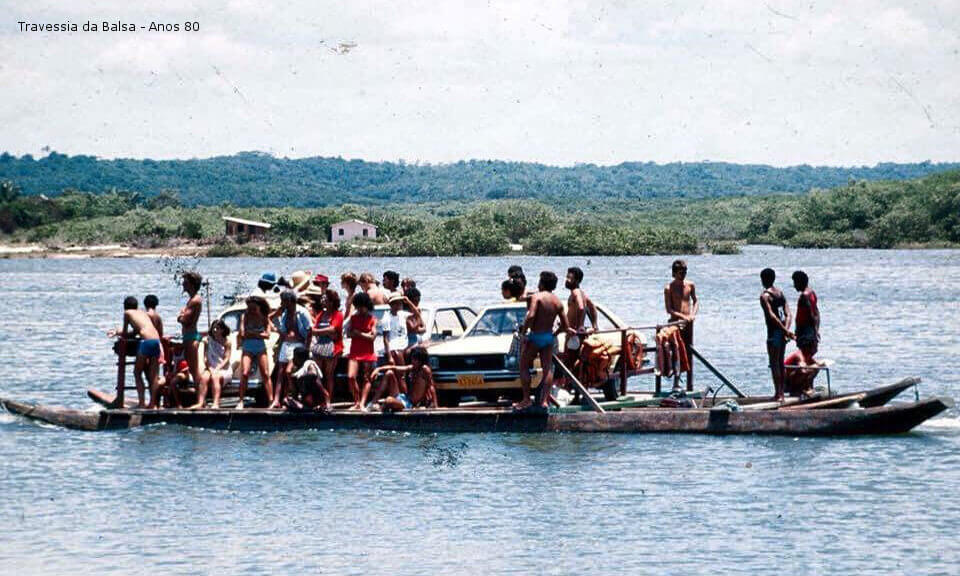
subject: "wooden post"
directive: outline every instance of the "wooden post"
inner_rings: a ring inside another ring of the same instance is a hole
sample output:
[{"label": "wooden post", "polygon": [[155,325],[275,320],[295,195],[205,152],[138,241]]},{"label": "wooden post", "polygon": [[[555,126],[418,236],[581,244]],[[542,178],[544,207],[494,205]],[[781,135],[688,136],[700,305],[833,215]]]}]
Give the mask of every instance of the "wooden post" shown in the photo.
[{"label": "wooden post", "polygon": [[628,366],[629,364],[627,355],[632,352],[628,347],[627,330],[624,328],[621,332],[621,352],[620,357],[621,363],[620,386],[620,395],[623,396],[627,394]]},{"label": "wooden post", "polygon": [[[569,369],[560,359],[557,354],[553,354],[554,362],[564,374],[573,384],[587,403],[598,413],[605,413],[605,411],[590,394],[586,387],[579,381]],[[544,390],[540,392],[549,394],[550,390]],[[542,378],[540,386],[544,386]]]},{"label": "wooden post", "polygon": [[124,402],[126,366],[126,352],[127,340],[125,336],[120,336],[118,343],[118,352],[119,356],[118,361],[118,366],[116,392],[116,401],[119,406],[123,408]]}]

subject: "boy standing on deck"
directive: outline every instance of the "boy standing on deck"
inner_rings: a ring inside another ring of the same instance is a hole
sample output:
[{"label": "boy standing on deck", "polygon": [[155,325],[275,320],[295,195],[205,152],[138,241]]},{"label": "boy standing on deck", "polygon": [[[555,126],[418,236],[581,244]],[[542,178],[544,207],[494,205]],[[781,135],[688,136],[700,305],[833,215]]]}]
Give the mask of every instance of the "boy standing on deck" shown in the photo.
[{"label": "boy standing on deck", "polygon": [[[139,336],[141,339],[137,353],[134,373],[138,396],[138,408],[145,408],[145,396],[143,376],[145,370],[149,380],[151,392],[151,400],[148,408],[155,408],[157,399],[159,359],[161,349],[160,342],[160,335],[155,327],[153,322],[146,312],[138,310],[138,303],[136,298],[128,295],[123,302],[124,311],[122,328],[118,331],[114,329],[107,333],[110,337],[117,336],[128,339]],[[111,407],[124,408],[124,387],[119,387],[114,401]]]},{"label": "boy standing on deck", "polygon": [[794,337],[789,328],[791,317],[790,309],[782,290],[774,286],[776,275],[774,270],[766,267],[760,274],[763,290],[760,296],[760,302],[764,315],[767,332],[766,344],[769,362],[775,389],[774,400],[779,402],[784,400],[785,381],[784,376],[784,358],[786,341]]},{"label": "boy standing on deck", "polygon": [[542,271],[537,292],[531,296],[526,317],[520,333],[529,332],[525,338],[519,365],[523,395],[523,399],[514,405],[515,410],[524,410],[530,408],[532,404],[530,398],[531,378],[530,371],[538,354],[541,361],[542,374],[538,402],[539,408],[545,410],[548,404],[553,383],[553,360],[555,337],[554,324],[559,318],[561,330],[568,333],[571,331],[560,300],[553,292],[558,282],[557,275],[548,271]]},{"label": "boy standing on deck", "polygon": [[673,280],[665,286],[664,293],[666,311],[670,322],[678,321],[683,322],[680,328],[682,337],[686,346],[689,369],[687,373],[687,390],[693,390],[692,352],[693,338],[693,324],[699,309],[699,305],[694,283],[686,280],[687,266],[686,261],[678,259],[673,262],[672,267]]},{"label": "boy standing on deck", "polygon": [[[143,303],[145,312],[150,318],[159,335],[161,341],[160,354],[158,361],[159,371],[162,373],[165,362],[165,353],[163,343],[163,325],[162,320],[156,309],[159,303],[157,295],[150,294],[143,298]],[[137,376],[136,372],[140,370],[140,375],[141,379],[143,367],[135,367],[135,377]]]},{"label": "boy standing on deck", "polygon": [[190,373],[194,383],[200,383],[199,347],[202,337],[197,328],[197,324],[201,314],[202,304],[202,299],[199,293],[202,283],[202,276],[193,270],[183,273],[182,282],[183,291],[188,295],[188,300],[185,306],[178,315],[177,320],[182,325],[182,338],[184,349],[184,355],[189,367]]}]

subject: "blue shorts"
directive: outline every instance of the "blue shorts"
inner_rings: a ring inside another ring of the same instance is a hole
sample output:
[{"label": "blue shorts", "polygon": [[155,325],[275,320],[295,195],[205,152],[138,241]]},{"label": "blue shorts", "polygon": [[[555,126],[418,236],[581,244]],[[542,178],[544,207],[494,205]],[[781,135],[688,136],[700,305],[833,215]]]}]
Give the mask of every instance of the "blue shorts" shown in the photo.
[{"label": "blue shorts", "polygon": [[554,343],[554,334],[551,332],[530,332],[527,336],[528,341],[532,343],[537,350],[542,350],[549,347],[552,347]]},{"label": "blue shorts", "polygon": [[773,346],[781,347],[785,347],[786,341],[786,334],[782,329],[778,328],[773,329],[768,331],[767,344]]},{"label": "blue shorts", "polygon": [[244,352],[254,356],[258,356],[266,352],[266,344],[264,340],[258,338],[256,339],[245,339],[242,348]]},{"label": "blue shorts", "polygon": [[412,403],[409,399],[407,395],[403,393],[397,395],[396,399],[403,403],[406,409],[412,409],[413,407]]},{"label": "blue shorts", "polygon": [[149,358],[159,358],[161,354],[161,345],[159,339],[145,339],[140,342],[137,355]]}]

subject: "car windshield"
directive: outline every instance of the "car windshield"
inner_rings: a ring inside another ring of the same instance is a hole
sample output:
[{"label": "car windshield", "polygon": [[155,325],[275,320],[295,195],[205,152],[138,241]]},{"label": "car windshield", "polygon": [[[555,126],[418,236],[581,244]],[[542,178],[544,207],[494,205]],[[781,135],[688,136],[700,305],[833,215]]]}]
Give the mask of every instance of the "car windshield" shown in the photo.
[{"label": "car windshield", "polygon": [[523,323],[526,313],[526,308],[499,308],[497,309],[486,310],[466,336],[496,335],[511,334]]}]

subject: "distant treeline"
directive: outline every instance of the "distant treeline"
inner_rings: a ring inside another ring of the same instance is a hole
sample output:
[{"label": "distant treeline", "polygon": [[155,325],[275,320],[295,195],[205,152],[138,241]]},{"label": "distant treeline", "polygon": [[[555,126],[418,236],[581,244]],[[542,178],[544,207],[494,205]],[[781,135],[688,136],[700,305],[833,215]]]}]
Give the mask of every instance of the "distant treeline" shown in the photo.
[{"label": "distant treeline", "polygon": [[71,189],[99,193],[117,190],[136,191],[148,198],[169,190],[176,193],[184,205],[287,206],[310,207],[337,206],[347,203],[370,205],[431,202],[470,202],[507,199],[535,199],[566,208],[615,202],[627,207],[646,200],[675,197],[690,198],[798,193],[844,185],[851,181],[904,180],[959,168],[960,164],[934,164],[929,162],[909,164],[882,163],[872,167],[815,167],[804,165],[784,168],[711,162],[657,164],[629,162],[614,166],[578,165],[571,167],[551,167],[543,164],[477,160],[431,165],[322,158],[287,159],[254,152],[204,159],[159,161],[126,159],[104,160],[89,156],[68,156],[54,152],[44,157],[0,155],[0,180],[14,181],[24,194],[54,196]]},{"label": "distant treeline", "polygon": [[[375,209],[352,204],[321,208],[211,207],[185,207],[176,194],[166,192],[149,197],[127,192],[97,194],[70,192],[51,198],[23,195],[13,182],[0,182],[0,230],[8,241],[29,241],[53,245],[121,243],[150,248],[188,240],[207,246],[211,255],[263,254],[276,256],[371,253],[386,255],[489,255],[509,252],[511,243],[523,245],[526,252],[556,255],[611,255],[692,253],[704,248],[723,253],[742,243],[769,243],[801,247],[867,247],[884,248],[913,245],[960,246],[960,170],[905,182],[855,182],[830,190],[815,190],[805,195],[774,195],[694,200],[658,199],[627,210],[614,201],[584,209],[531,200],[509,200],[382,206]],[[357,216],[379,226],[378,239],[363,246],[324,246],[331,223]],[[224,238],[223,214],[270,222],[272,226],[267,247]]]}]

